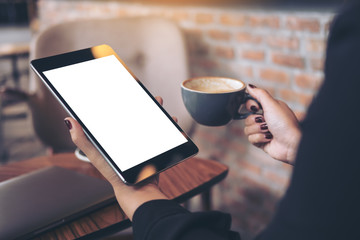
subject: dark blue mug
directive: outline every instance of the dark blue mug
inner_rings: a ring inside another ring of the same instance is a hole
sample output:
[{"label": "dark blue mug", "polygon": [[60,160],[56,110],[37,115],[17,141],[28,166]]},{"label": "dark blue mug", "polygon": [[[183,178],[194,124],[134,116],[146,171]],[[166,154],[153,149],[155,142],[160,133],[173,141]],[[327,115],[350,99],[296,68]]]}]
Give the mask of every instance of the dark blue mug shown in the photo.
[{"label": "dark blue mug", "polygon": [[241,81],[236,79],[220,77],[196,77],[198,78],[193,78],[183,81],[181,88],[183,102],[186,108],[194,120],[200,124],[208,126],[221,126],[225,125],[234,119],[244,119],[249,116],[253,112],[241,113],[239,112],[241,105],[250,99],[254,100],[246,91],[246,85]]}]

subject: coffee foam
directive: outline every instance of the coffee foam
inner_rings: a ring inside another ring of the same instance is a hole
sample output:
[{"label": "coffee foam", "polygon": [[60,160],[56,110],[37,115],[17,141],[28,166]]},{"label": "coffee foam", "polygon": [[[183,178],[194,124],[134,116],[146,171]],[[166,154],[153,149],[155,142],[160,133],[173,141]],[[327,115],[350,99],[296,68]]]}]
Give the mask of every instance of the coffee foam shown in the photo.
[{"label": "coffee foam", "polygon": [[193,79],[188,81],[184,83],[184,86],[189,89],[202,92],[215,93],[221,93],[230,92],[243,88],[244,84],[240,81],[232,79],[220,78],[196,78],[198,79]]}]

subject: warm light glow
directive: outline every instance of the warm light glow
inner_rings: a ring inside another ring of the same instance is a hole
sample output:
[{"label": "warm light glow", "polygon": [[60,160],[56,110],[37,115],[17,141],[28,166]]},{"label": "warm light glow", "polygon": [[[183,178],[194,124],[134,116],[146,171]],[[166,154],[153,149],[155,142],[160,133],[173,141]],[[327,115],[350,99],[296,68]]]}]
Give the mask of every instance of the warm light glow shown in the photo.
[{"label": "warm light glow", "polygon": [[139,174],[136,182],[138,182],[151,176],[157,172],[155,166],[153,165],[146,165],[141,171]]}]

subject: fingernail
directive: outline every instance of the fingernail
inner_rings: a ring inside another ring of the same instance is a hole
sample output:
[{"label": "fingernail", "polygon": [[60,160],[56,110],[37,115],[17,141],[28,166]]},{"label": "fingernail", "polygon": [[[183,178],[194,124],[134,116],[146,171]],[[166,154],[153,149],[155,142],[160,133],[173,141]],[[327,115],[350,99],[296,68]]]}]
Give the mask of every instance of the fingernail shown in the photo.
[{"label": "fingernail", "polygon": [[273,137],[273,136],[270,132],[266,132],[268,133],[265,133],[265,138],[268,139],[272,139]]},{"label": "fingernail", "polygon": [[264,121],[262,117],[256,117],[255,120],[256,123],[262,123]]},{"label": "fingernail", "polygon": [[255,85],[251,84],[249,84],[249,87],[252,88],[257,88]]},{"label": "fingernail", "polygon": [[261,125],[260,124],[260,129],[263,130],[267,130],[268,128],[267,124],[265,123]]},{"label": "fingernail", "polygon": [[70,121],[66,119],[64,121],[66,126],[67,126],[70,131],[72,129],[72,125]]},{"label": "fingernail", "polygon": [[255,106],[251,106],[250,108],[252,112],[257,112],[258,110],[259,109]]}]

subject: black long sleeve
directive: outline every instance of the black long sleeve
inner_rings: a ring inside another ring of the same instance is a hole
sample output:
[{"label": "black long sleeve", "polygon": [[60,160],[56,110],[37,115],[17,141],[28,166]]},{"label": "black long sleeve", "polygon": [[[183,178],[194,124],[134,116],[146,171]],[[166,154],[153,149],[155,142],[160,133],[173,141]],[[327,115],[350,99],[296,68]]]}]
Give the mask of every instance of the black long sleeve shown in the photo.
[{"label": "black long sleeve", "polygon": [[336,18],[332,26],[329,38],[325,68],[325,81],[317,96],[310,107],[306,118],[302,124],[302,130],[303,136],[298,151],[296,163],[289,188],[287,192],[279,205],[275,218],[265,231],[257,238],[258,240],[277,239],[289,239],[293,240],[302,239],[314,240],[329,239],[360,239],[359,223],[360,211],[360,130],[359,122],[360,114],[360,2],[357,1]]},{"label": "black long sleeve", "polygon": [[161,239],[168,240],[172,239],[183,240],[201,239],[214,240],[240,240],[239,234],[234,232],[230,231],[231,219],[230,215],[215,211],[208,212],[192,213],[183,208],[175,202],[168,200],[155,200],[146,203],[139,207],[136,211],[133,218],[133,226],[134,238],[138,240],[153,239],[159,240]]},{"label": "black long sleeve", "polygon": [[[301,126],[303,134],[290,185],[284,197],[279,204],[275,217],[269,225],[256,239],[261,240],[305,240],[360,239],[359,221],[360,215],[360,60],[360,1],[355,1],[336,18],[332,26],[329,38],[325,68],[325,81],[317,96],[310,107],[306,118]],[[137,210],[134,216],[133,223],[135,239],[239,239],[239,236],[230,231],[230,216],[219,212],[201,213],[190,213],[173,202],[163,200],[146,203]]]}]

